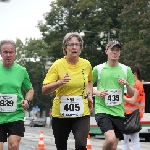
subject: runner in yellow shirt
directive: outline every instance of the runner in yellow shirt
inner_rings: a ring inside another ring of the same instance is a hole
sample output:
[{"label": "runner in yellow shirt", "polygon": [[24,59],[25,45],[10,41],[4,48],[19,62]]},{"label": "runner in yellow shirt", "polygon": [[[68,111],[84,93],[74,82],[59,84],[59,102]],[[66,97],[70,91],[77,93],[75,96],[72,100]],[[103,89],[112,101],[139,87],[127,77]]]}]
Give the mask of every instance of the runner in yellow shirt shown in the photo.
[{"label": "runner in yellow shirt", "polygon": [[87,60],[79,57],[83,46],[83,42],[82,38],[78,32],[74,32],[72,33],[68,33],[64,38],[63,42],[63,46],[64,58],[56,60],[50,68],[43,82],[43,86],[42,90],[43,94],[48,94],[52,92],[56,91],[56,96],[53,101],[52,114],[52,124],[53,132],[55,139],[57,150],[67,150],[67,142],[69,135],[72,129],[75,140],[75,150],[86,150],[86,144],[89,131],[90,123],[90,111],[93,107],[92,94],[93,87],[92,80],[92,68],[90,62]]}]

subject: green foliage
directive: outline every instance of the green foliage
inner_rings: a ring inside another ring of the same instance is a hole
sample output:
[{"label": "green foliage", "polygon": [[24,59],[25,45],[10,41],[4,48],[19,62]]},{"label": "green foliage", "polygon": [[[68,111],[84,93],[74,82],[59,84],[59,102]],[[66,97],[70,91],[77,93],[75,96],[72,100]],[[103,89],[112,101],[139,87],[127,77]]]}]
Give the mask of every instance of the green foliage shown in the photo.
[{"label": "green foliage", "polygon": [[88,59],[91,63],[93,67],[98,64],[103,62],[107,60],[105,52],[105,46],[109,39],[108,33],[110,33],[110,40],[115,39],[119,40],[122,44],[122,50],[120,60],[120,62],[124,63],[127,65],[138,65],[141,67],[144,80],[149,81],[150,79],[149,75],[150,55],[150,27],[150,18],[149,20],[150,12],[150,2],[147,0],[143,1],[137,0],[129,0],[131,1],[123,0],[116,0],[112,1],[108,0],[56,0],[51,2],[50,7],[51,7],[50,12],[45,13],[44,17],[44,21],[39,21],[38,24],[39,29],[43,36],[43,39],[27,39],[24,45],[21,40],[17,39],[17,60],[20,64],[25,66],[28,71],[35,90],[35,94],[33,104],[34,106],[38,105],[42,109],[46,109],[48,115],[49,109],[52,105],[50,99],[52,100],[54,96],[54,93],[50,95],[42,95],[41,91],[42,87],[42,83],[50,64],[45,64],[48,62],[53,62],[59,58],[63,57],[62,46],[62,42],[65,35],[69,32],[80,32],[84,30],[85,36],[83,37],[84,43],[84,47],[81,54],[81,57]]},{"label": "green foliage", "polygon": [[[87,59],[91,62],[92,66],[94,66],[105,61],[106,61],[105,48],[105,46],[108,40],[107,33],[110,32],[110,34],[111,38],[116,39],[118,34],[118,30],[117,30],[120,25],[117,19],[119,13],[120,13],[122,6],[118,0],[114,2],[103,1],[93,0],[55,0],[57,1],[51,3],[51,11],[46,13],[44,17],[45,21],[45,24],[41,21],[39,21],[38,25],[41,32],[42,32],[44,41],[50,46],[49,52],[48,53],[51,58],[51,61],[54,61],[59,58],[63,57],[62,49],[61,46],[63,38],[67,32],[76,32],[74,31],[81,32],[82,30],[91,31],[87,33],[83,39],[84,39],[84,49],[82,50],[81,57],[83,57]],[[102,31],[103,32],[105,36],[101,37],[101,39],[99,35]],[[101,49],[99,52],[97,48]],[[103,41],[103,44],[101,44],[101,41]]]},{"label": "green foliage", "polygon": [[150,49],[149,51],[150,43],[147,41],[150,41],[150,27],[149,29],[150,24],[150,20],[148,19],[150,15],[150,4],[148,0],[143,1],[137,0],[133,0],[126,3],[126,1],[122,2],[125,3],[124,7],[120,15],[119,16],[119,20],[122,24],[120,31],[119,38],[120,40],[123,44],[123,48],[121,57],[121,61],[126,64],[129,65],[135,65],[135,64],[140,66],[142,70],[143,78],[144,80],[149,81],[150,79],[148,72],[149,72],[150,56]]},{"label": "green foliage", "polygon": [[[17,47],[17,55],[18,53],[16,60],[17,62],[25,67],[26,67],[28,73],[33,86],[35,92],[34,95],[33,101],[31,102],[30,109],[31,110],[33,106],[38,106],[42,112],[43,108],[44,110],[46,109],[47,116],[49,116],[49,110],[52,105],[51,101],[53,97],[53,94],[49,95],[42,95],[42,93],[43,79],[44,79],[47,72],[47,70],[51,65],[46,63],[50,60],[47,53],[49,48],[49,47],[43,40],[37,39],[26,39],[25,43],[24,45],[20,39],[17,39],[16,43]],[[47,66],[48,64],[49,66]]]}]

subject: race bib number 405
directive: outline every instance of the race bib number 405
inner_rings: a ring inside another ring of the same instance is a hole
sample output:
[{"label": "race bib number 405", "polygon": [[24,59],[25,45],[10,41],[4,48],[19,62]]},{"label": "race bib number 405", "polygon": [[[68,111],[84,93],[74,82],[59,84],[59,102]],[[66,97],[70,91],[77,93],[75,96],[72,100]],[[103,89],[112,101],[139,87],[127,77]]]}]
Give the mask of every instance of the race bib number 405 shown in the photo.
[{"label": "race bib number 405", "polygon": [[108,90],[108,94],[109,95],[105,96],[105,104],[108,106],[113,106],[118,105],[122,103],[122,90],[120,89],[110,89]]},{"label": "race bib number 405", "polygon": [[83,115],[84,111],[84,107],[83,103],[82,96],[62,96],[61,98],[60,111],[61,115],[65,117],[81,117]]},{"label": "race bib number 405", "polygon": [[17,107],[17,95],[13,94],[0,94],[0,112],[12,112],[16,111]]}]

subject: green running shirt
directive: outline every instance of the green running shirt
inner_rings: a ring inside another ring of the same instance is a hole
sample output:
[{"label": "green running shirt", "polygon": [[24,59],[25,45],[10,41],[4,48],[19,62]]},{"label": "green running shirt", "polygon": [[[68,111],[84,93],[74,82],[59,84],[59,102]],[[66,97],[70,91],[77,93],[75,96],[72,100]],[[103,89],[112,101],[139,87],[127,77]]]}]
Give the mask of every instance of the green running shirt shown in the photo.
[{"label": "green running shirt", "polygon": [[98,80],[98,72],[97,67],[96,65],[93,69],[93,83],[97,82],[97,88],[98,90],[111,89],[121,89],[122,91],[122,103],[118,105],[112,106],[106,106],[104,97],[103,99],[97,96],[95,98],[95,114],[99,113],[103,113],[110,114],[110,115],[123,117],[124,115],[124,103],[123,99],[124,91],[124,86],[117,83],[119,78],[123,78],[126,79],[128,83],[132,86],[134,85],[134,78],[131,70],[130,67],[127,67],[127,80],[126,77],[126,76],[121,66],[111,67],[106,64],[108,63],[106,63],[101,71],[100,76],[100,80]]}]

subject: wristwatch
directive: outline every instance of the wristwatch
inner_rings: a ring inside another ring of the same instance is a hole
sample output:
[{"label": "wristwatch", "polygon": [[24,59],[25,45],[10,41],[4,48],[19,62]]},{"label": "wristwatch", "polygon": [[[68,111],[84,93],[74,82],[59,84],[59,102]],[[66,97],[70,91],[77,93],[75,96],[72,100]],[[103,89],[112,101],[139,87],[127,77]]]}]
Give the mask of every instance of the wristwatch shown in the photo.
[{"label": "wristwatch", "polygon": [[24,100],[27,100],[28,104],[29,106],[30,104],[30,100],[26,99]]}]

